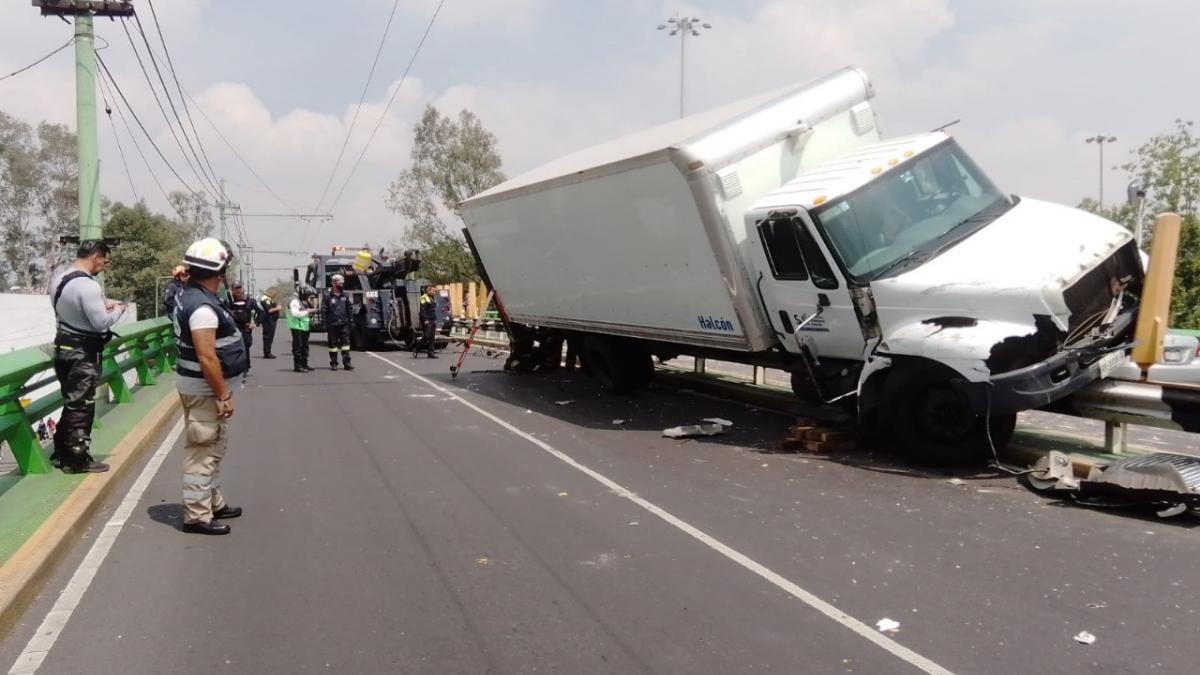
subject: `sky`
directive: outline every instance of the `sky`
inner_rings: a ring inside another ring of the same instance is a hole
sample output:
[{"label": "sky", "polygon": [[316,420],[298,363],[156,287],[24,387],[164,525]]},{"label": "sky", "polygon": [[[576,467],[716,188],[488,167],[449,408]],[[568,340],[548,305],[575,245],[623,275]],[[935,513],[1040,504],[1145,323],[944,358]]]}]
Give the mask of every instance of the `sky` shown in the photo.
[{"label": "sky", "polygon": [[[864,68],[875,86],[881,129],[887,137],[923,131],[961,120],[949,130],[1004,191],[1069,204],[1098,195],[1098,148],[1084,140],[1099,133],[1118,137],[1104,149],[1105,202],[1122,200],[1128,177],[1114,168],[1151,135],[1171,131],[1175,118],[1200,118],[1199,66],[1189,48],[1200,20],[1200,3],[1193,0],[602,0],[446,0],[407,78],[400,79],[440,0],[401,0],[376,72],[360,110],[357,104],[394,0],[155,0],[155,6],[181,84],[270,190],[263,186],[197,113],[195,122],[214,169],[244,213],[314,212],[356,111],[359,119],[321,211],[326,211],[364,145],[365,157],[332,210],[333,220],[317,224],[290,218],[245,218],[250,244],[258,250],[315,251],[334,245],[383,244],[401,239],[406,224],[384,204],[389,183],[407,166],[413,126],[428,103],[450,114],[470,108],[496,136],[507,174],[516,175],[563,154],[674,118],[679,112],[680,42],[655,27],[671,16],[697,16],[713,26],[687,42],[686,107],[693,113],[853,65]],[[43,119],[75,126],[73,53],[69,48],[26,73],[0,82],[0,110],[34,123]],[[113,119],[130,171],[126,176],[111,127],[101,112],[102,191],[109,199],[132,202],[135,192],[155,210],[168,211],[150,170],[168,191],[184,187],[139,137],[152,169],[145,168],[116,114]],[[136,113],[187,184],[199,190],[160,114],[119,22],[98,19],[95,30],[107,47],[101,52]],[[72,27],[55,18],[42,18],[27,0],[0,0],[0,76],[26,65],[71,38]],[[305,256],[256,253],[257,280],[265,286]],[[135,0],[148,35],[157,44],[147,0]]]}]

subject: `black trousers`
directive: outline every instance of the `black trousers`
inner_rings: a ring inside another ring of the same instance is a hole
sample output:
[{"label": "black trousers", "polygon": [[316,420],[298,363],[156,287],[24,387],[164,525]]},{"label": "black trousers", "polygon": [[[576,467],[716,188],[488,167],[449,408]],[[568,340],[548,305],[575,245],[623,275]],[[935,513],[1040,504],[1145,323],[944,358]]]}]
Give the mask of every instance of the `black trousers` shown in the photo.
[{"label": "black trousers", "polygon": [[74,340],[63,341],[55,339],[54,369],[64,401],[62,412],[54,436],[54,448],[51,459],[55,463],[66,466],[80,467],[93,460],[90,454],[91,432],[95,417],[95,398],[97,385],[101,372],[100,345],[86,345]]},{"label": "black trousers", "polygon": [[309,331],[291,329],[292,341],[292,352],[294,363],[294,367],[298,369],[308,367],[309,349],[309,339],[310,335]]},{"label": "black trousers", "polygon": [[250,358],[251,349],[253,342],[253,332],[247,328],[242,328],[241,331],[246,350],[247,358],[247,372],[249,371],[251,362]]},{"label": "black trousers", "polygon": [[342,361],[344,366],[351,366],[350,325],[329,325],[327,332],[327,336],[329,356],[331,366],[337,365],[337,361],[338,353],[341,353]]},{"label": "black trousers", "polygon": [[423,349],[430,355],[435,355],[435,332],[436,326],[434,321],[424,321],[421,325],[421,334],[420,339],[414,341],[413,348],[414,355]]},{"label": "black trousers", "polygon": [[270,356],[272,352],[273,343],[276,331],[278,320],[266,320],[263,324],[263,356]]}]

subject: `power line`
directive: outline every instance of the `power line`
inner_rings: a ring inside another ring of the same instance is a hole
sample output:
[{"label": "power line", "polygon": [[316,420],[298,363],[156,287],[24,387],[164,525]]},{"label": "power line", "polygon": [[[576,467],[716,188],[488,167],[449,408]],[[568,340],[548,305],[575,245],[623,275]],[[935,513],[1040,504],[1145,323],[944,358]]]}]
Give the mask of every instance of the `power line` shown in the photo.
[{"label": "power line", "polygon": [[[136,201],[140,202],[141,200],[133,181],[129,168],[115,125],[112,120],[112,106],[109,100],[109,97],[105,95],[105,87],[101,85],[100,90],[102,99],[105,105],[105,111],[122,163],[125,172],[133,195]],[[103,83],[103,78],[100,79],[101,83]]]},{"label": "power line", "polygon": [[[169,204],[170,198],[158,177],[150,165],[136,138],[128,121],[125,117],[122,108],[118,106],[114,106],[138,154],[141,158],[146,169],[157,186],[164,199]],[[102,89],[106,89],[109,85],[103,76],[99,81]],[[108,95],[112,97],[111,90]],[[111,124],[111,114],[109,118]]]},{"label": "power line", "polygon": [[169,71],[175,84],[190,127],[198,145],[202,156],[211,176],[215,178],[217,173],[213,168],[208,156],[206,150],[194,123],[189,107],[183,94],[183,90],[173,64],[173,60],[167,47],[163,33],[152,0],[147,0],[149,5],[157,33],[168,65]]},{"label": "power line", "polygon": [[339,152],[322,193],[314,211],[319,211],[327,195],[342,160],[363,105],[388,36],[395,15],[399,5],[399,0],[395,0],[382,35],[372,64],[362,90],[359,101]]},{"label": "power line", "polygon": [[30,64],[10,73],[0,77],[0,82],[20,74],[33,68],[70,46],[75,42],[73,37],[62,45],[49,53]]},{"label": "power line", "polygon": [[394,90],[362,150],[329,208],[329,212],[332,212],[354,175],[370,147],[375,136],[382,125],[390,108],[394,102],[432,29],[440,12],[447,0],[440,0],[438,5],[430,20],[407,65],[398,84]]},{"label": "power line", "polygon": [[204,110],[185,89],[183,93],[222,141],[241,163],[253,176],[265,190],[289,211],[296,213],[296,209],[273,190],[244,158],[208,116]]},{"label": "power line", "polygon": [[[205,178],[200,178],[201,174],[194,166],[177,134],[174,126],[162,103],[157,90],[154,85],[144,64],[141,54],[138,50],[127,25],[122,21],[122,26],[147,84],[174,140],[189,168],[196,177],[200,179],[203,185]],[[209,193],[210,197],[217,199],[216,194],[219,194],[219,190],[213,190],[202,185],[205,192]]]},{"label": "power line", "polygon": [[103,58],[97,53],[96,58],[109,82],[110,86],[118,95],[141,131],[164,163],[180,183],[192,194],[200,194],[183,179],[166,157],[147,130],[145,126],[130,105],[124,93],[116,82]]}]

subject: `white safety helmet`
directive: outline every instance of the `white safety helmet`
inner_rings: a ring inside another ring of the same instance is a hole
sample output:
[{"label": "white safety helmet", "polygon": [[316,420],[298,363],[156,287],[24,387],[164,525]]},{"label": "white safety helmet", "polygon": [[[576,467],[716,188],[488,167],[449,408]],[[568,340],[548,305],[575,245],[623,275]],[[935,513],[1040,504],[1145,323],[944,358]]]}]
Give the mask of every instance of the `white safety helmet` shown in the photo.
[{"label": "white safety helmet", "polygon": [[345,279],[342,274],[334,274],[332,277],[332,281],[335,283],[339,283],[344,284]]},{"label": "white safety helmet", "polygon": [[220,240],[212,237],[196,241],[187,248],[184,258],[184,263],[189,267],[216,272],[224,271],[230,261],[231,257],[228,246]]}]

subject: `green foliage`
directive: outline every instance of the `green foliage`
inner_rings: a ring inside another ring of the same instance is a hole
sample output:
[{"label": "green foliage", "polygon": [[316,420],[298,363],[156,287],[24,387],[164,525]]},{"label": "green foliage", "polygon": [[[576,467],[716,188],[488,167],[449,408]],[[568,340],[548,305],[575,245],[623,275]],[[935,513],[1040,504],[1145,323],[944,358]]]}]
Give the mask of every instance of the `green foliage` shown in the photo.
[{"label": "green foliage", "polygon": [[118,202],[111,206],[109,216],[104,226],[106,236],[119,238],[122,244],[114,249],[113,259],[106,277],[106,292],[111,298],[138,302],[140,316],[149,317],[154,315],[154,307],[159,301],[155,288],[164,285],[174,266],[181,261],[185,250],[192,240],[192,232],[188,226],[160,214],[151,213],[142,202],[133,206],[126,206]]},{"label": "green foliage", "polygon": [[[1176,119],[1174,131],[1152,137],[1132,153],[1133,159],[1120,167],[1132,175],[1147,190],[1143,242],[1148,249],[1153,236],[1153,216],[1165,212],[1179,213],[1183,219],[1171,306],[1170,326],[1174,328],[1200,328],[1200,217],[1200,139],[1193,133],[1193,122]],[[1134,229],[1138,209],[1131,205],[1104,207],[1086,198],[1079,207]]]},{"label": "green foliage", "polygon": [[402,171],[390,186],[386,202],[389,209],[405,218],[408,223],[402,248],[419,248],[422,252],[422,276],[435,283],[478,280],[478,276],[473,259],[461,233],[462,223],[457,210],[460,202],[505,180],[494,135],[487,131],[473,113],[463,109],[456,120],[441,114],[434,106],[427,106],[420,122],[415,128],[411,167]]}]

